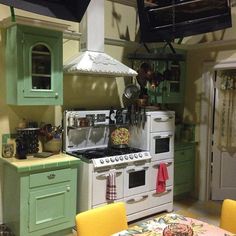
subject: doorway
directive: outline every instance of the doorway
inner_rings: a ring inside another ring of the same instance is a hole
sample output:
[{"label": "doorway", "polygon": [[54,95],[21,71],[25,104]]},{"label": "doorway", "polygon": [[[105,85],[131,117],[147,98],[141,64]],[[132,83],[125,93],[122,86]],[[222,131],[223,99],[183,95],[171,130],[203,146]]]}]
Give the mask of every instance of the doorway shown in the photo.
[{"label": "doorway", "polygon": [[[200,161],[205,162],[205,180],[203,186],[201,186],[202,195],[200,195],[200,200],[221,200],[225,198],[232,198],[236,199],[236,185],[235,181],[236,177],[235,171],[236,167],[235,140],[234,136],[236,136],[234,125],[236,124],[235,109],[236,77],[236,62],[223,62],[221,63],[208,63],[204,65],[204,70],[202,78],[202,91],[203,97],[201,100],[201,107],[200,144]],[[232,88],[226,88],[229,84]],[[202,179],[204,179],[204,172],[202,175]]]},{"label": "doorway", "polygon": [[214,91],[213,118],[212,141],[211,180],[211,200],[222,200],[226,198],[236,199],[236,153],[236,69],[224,69],[222,70],[216,70],[214,78]]}]

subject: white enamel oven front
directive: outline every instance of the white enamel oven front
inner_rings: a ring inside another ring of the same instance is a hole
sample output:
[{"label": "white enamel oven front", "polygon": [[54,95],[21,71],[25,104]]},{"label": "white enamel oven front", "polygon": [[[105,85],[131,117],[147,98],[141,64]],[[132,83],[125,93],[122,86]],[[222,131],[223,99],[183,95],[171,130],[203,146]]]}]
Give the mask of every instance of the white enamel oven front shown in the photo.
[{"label": "white enamel oven front", "polygon": [[124,197],[126,197],[149,191],[150,187],[150,172],[151,170],[150,165],[150,161],[148,161],[140,165],[140,163],[137,165],[136,166],[134,162],[132,165],[128,166],[124,169]]},{"label": "white enamel oven front", "polygon": [[106,198],[106,188],[108,175],[110,171],[115,172],[116,180],[115,178],[117,196],[116,200],[123,198],[123,192],[124,178],[124,169],[122,168],[119,168],[115,169],[111,169],[101,170],[103,169],[94,170],[93,174],[92,175],[92,207],[103,203],[108,202]]},{"label": "white enamel oven front", "polygon": [[172,131],[167,131],[165,132],[156,132],[150,133],[150,148],[149,150],[152,157],[152,161],[161,160],[166,159],[173,158],[174,154],[174,132]]}]

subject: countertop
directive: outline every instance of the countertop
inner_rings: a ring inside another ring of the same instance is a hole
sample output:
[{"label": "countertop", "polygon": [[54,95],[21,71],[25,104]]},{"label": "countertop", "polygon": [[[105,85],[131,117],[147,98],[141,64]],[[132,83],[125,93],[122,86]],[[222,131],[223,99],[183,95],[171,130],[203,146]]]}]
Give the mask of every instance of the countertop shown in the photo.
[{"label": "countertop", "polygon": [[17,172],[25,172],[37,170],[47,169],[59,167],[68,167],[74,165],[78,165],[80,161],[79,159],[70,155],[68,155],[64,153],[60,153],[48,157],[46,158],[39,158],[31,156],[27,156],[27,159],[18,159],[14,157],[10,158],[6,158],[0,157],[0,161],[2,164],[6,164],[10,166],[15,169],[16,169]]}]

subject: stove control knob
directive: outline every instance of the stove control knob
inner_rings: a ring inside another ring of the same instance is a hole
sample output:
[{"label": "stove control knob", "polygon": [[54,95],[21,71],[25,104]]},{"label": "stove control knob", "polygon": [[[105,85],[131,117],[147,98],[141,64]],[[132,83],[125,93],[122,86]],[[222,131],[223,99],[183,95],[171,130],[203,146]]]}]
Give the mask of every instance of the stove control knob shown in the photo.
[{"label": "stove control knob", "polygon": [[137,158],[138,158],[138,154],[134,154],[134,157]]},{"label": "stove control knob", "polygon": [[115,158],[116,161],[119,161],[119,157],[117,155]]},{"label": "stove control knob", "polygon": [[118,158],[122,161],[124,159],[123,156],[121,156]]},{"label": "stove control knob", "polygon": [[143,156],[143,154],[141,153],[139,153],[139,157],[142,158]]},{"label": "stove control knob", "polygon": [[100,161],[101,164],[104,164],[104,160],[102,158]]},{"label": "stove control knob", "polygon": [[106,162],[109,163],[109,159],[107,158],[106,157]]},{"label": "stove control knob", "polygon": [[127,160],[128,160],[128,156],[126,155],[123,157]]},{"label": "stove control knob", "polygon": [[129,156],[130,159],[133,159],[133,155],[131,153]]},{"label": "stove control knob", "polygon": [[115,161],[113,157],[111,157],[110,160],[112,162],[114,162]]}]

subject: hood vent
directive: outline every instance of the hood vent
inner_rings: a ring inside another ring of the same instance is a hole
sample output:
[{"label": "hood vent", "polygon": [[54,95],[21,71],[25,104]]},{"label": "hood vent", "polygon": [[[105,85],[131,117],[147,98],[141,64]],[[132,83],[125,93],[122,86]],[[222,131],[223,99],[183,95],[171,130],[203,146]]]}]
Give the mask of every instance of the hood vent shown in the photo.
[{"label": "hood vent", "polygon": [[105,53],[104,52],[104,0],[92,0],[89,5],[85,14],[80,24],[82,35],[80,40],[81,52],[76,55],[65,62],[64,69],[64,73],[77,73],[95,75],[103,75],[116,77],[125,76],[136,76],[137,72],[118,61]]}]

